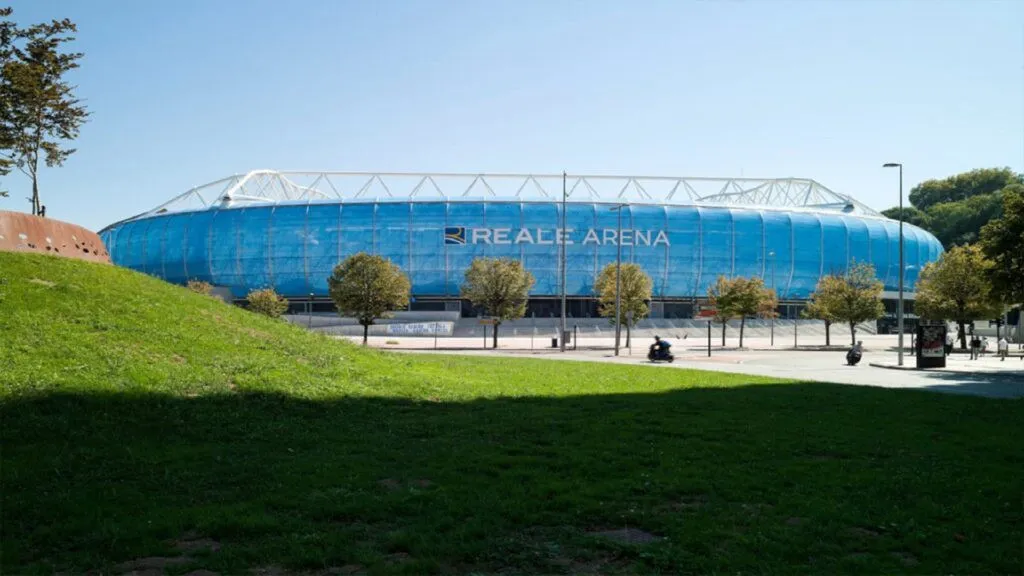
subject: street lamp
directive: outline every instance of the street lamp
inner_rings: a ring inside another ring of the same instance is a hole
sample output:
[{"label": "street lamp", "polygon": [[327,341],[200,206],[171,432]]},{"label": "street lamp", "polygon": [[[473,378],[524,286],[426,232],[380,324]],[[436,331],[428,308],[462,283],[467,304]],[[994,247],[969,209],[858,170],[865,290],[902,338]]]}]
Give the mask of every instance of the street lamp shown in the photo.
[{"label": "street lamp", "polygon": [[885,163],[882,168],[899,168],[899,271],[897,317],[898,331],[898,365],[903,367],[904,361],[904,323],[903,312],[904,306],[903,302],[904,294],[904,250],[903,227],[903,167],[902,163]]},{"label": "street lamp", "polygon": [[618,216],[616,241],[617,247],[616,270],[615,318],[615,336],[614,355],[619,357],[620,349],[621,321],[621,314],[620,310],[621,302],[620,294],[621,284],[621,254],[622,210],[620,210],[628,204],[619,204],[611,208],[611,211],[616,211]]},{"label": "street lamp", "polygon": [[[772,265],[771,287],[774,294],[775,291],[775,251],[770,251],[768,255],[771,259]],[[771,340],[770,345],[774,348],[774,321],[776,313],[774,309],[770,317],[771,333]],[[778,306],[778,297],[776,293],[776,309]]]},{"label": "street lamp", "polygon": [[560,341],[560,351],[565,352],[566,346],[565,342],[566,326],[566,292],[567,262],[566,225],[567,190],[566,186],[567,174],[563,171],[563,192],[561,222],[561,229],[558,234],[561,256],[561,279],[561,315],[559,341]]}]

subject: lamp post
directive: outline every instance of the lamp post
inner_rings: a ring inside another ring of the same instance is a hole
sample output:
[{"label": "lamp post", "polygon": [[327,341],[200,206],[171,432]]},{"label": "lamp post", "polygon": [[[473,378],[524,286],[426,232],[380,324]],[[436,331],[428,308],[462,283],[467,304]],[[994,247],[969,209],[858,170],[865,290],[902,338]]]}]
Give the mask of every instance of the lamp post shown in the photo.
[{"label": "lamp post", "polygon": [[618,204],[610,209],[618,214],[616,243],[617,245],[616,270],[615,318],[615,334],[614,355],[619,357],[620,349],[621,321],[621,314],[620,310],[621,304],[620,292],[621,286],[621,251],[622,209],[627,204]]},{"label": "lamp post", "polygon": [[[768,255],[771,259],[772,265],[771,287],[774,294],[775,291],[775,251],[770,251]],[[776,313],[774,309],[770,317],[771,337],[770,345],[774,348],[774,321]],[[776,309],[778,306],[778,298],[776,293]]]},{"label": "lamp post", "polygon": [[904,248],[903,225],[903,167],[902,163],[885,163],[882,168],[893,168],[898,167],[899,171],[899,269],[898,292],[897,318],[898,338],[898,365],[903,367],[904,361],[904,350],[903,346],[904,340],[904,305],[903,301],[904,297]]},{"label": "lamp post", "polygon": [[560,351],[565,353],[566,315],[566,278],[567,258],[566,225],[567,187],[566,189],[567,174],[563,171],[563,192],[561,222],[561,228],[558,235],[559,239],[561,256],[561,311],[560,332],[559,336],[560,344]]}]

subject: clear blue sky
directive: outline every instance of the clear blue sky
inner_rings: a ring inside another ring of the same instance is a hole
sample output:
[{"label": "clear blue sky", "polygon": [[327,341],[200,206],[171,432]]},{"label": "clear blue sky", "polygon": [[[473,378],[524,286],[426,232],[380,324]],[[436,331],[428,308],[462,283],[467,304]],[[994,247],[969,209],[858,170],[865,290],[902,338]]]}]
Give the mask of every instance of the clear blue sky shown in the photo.
[{"label": "clear blue sky", "polygon": [[[42,171],[41,184],[48,215],[97,228],[150,208],[196,184],[256,168],[407,171],[552,172],[706,176],[809,177],[880,209],[896,204],[896,173],[879,168],[886,161],[905,162],[907,185],[977,167],[1009,166],[1024,172],[1024,1],[694,1],[499,1],[196,0],[178,1],[102,0],[14,0],[15,18],[23,23],[68,16],[80,25],[77,48],[87,54],[74,79],[93,114],[65,168]],[[0,202],[0,209],[26,210],[27,180],[13,175],[3,182],[13,196]]]}]

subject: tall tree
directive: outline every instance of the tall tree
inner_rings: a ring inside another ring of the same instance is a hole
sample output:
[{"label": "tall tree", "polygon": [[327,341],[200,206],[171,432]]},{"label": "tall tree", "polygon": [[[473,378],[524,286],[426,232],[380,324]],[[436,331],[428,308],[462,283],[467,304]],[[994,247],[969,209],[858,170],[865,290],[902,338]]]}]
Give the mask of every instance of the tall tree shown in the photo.
[{"label": "tall tree", "polygon": [[1017,184],[1004,188],[1002,196],[1002,216],[989,222],[981,229],[981,245],[984,252],[993,264],[990,273],[992,286],[997,296],[1006,303],[1015,305],[1024,304],[1024,185]]},{"label": "tall tree", "polygon": [[936,204],[961,201],[975,196],[991,194],[1015,183],[1022,183],[1022,175],[1017,174],[1009,168],[985,168],[978,169],[948,177],[940,180],[936,179],[925,181],[912,188],[909,194],[910,203],[919,210],[927,210]]},{"label": "tall tree", "polygon": [[926,230],[931,230],[931,222],[929,214],[912,206],[904,206],[901,212],[899,207],[893,207],[882,211],[882,214],[888,218],[895,220],[902,220],[906,223],[916,226]]},{"label": "tall tree", "polygon": [[1002,213],[1002,190],[993,193],[973,196],[961,201],[940,203],[931,206],[928,212],[929,229],[946,248],[978,242],[980,231],[984,225]]},{"label": "tall tree", "polygon": [[368,342],[368,328],[378,319],[388,317],[390,312],[406,307],[409,303],[410,283],[407,277],[397,265],[382,257],[361,252],[347,258],[335,267],[328,280],[329,294],[342,315],[355,318],[363,328],[363,345]]},{"label": "tall tree", "polygon": [[818,283],[809,303],[801,314],[807,318],[822,320],[825,326],[826,346],[830,346],[830,331],[831,325],[839,320],[830,307],[835,301],[837,295],[841,294],[845,284],[844,278],[840,275],[829,274],[821,278]]},{"label": "tall tree", "polygon": [[524,317],[529,293],[535,281],[533,275],[525,269],[520,261],[512,258],[481,258],[473,259],[465,274],[465,280],[462,286],[462,295],[475,305],[483,309],[494,320],[493,345],[497,349],[499,327],[502,322]]},{"label": "tall tree", "polygon": [[884,315],[884,307],[881,300],[881,296],[884,286],[876,277],[874,267],[865,263],[853,263],[845,274],[828,276],[820,282],[814,294],[813,301],[817,302],[837,322],[845,322],[850,326],[851,343],[856,344],[856,325],[870,320],[874,320]]},{"label": "tall tree", "polygon": [[[0,72],[0,109],[0,153],[6,162],[5,167],[16,166],[30,178],[32,183],[32,214],[40,214],[39,176],[40,158],[49,167],[61,166],[75,150],[65,145],[78,137],[80,128],[90,114],[75,94],[75,87],[67,81],[66,75],[78,67],[83,53],[66,51],[66,46],[75,40],[76,25],[66,18],[21,29],[5,20],[3,34],[9,36]],[[5,11],[4,18],[10,18],[10,11]]]},{"label": "tall tree", "polygon": [[935,320],[954,320],[958,325],[961,348],[966,348],[965,324],[979,318],[992,318],[1002,312],[988,279],[994,265],[976,244],[954,248],[944,253],[937,262],[930,263],[924,267],[917,282],[915,308],[920,317]]},{"label": "tall tree", "polygon": [[[6,93],[5,87],[6,83],[2,74],[13,56],[14,41],[18,33],[18,28],[10,18],[13,12],[12,8],[0,8],[0,176],[8,176],[14,164],[12,160],[4,154],[4,151],[10,150],[13,144],[11,129],[13,108],[11,100]],[[0,189],[0,197],[8,197],[7,190]]]},{"label": "tall tree", "polygon": [[599,314],[610,319],[613,326],[617,323],[626,327],[626,346],[630,347],[631,337],[631,327],[649,314],[648,303],[652,296],[652,280],[637,263],[622,263],[620,272],[621,296],[619,306],[621,318],[615,319],[616,299],[616,263],[610,263],[602,269],[595,283],[595,288],[599,301]]}]

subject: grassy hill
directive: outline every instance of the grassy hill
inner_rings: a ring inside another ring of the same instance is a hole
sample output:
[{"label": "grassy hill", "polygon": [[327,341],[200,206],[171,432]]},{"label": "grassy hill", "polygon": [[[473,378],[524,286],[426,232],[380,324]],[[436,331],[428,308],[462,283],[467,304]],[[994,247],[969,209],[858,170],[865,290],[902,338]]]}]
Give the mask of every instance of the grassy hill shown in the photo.
[{"label": "grassy hill", "polygon": [[[388,354],[321,337],[126,270],[56,258],[0,253],[0,529],[0,573],[187,573],[201,568],[222,574],[453,573],[1010,573],[1022,565],[1021,402],[774,380],[738,375],[585,363]],[[602,535],[603,531],[639,528],[656,539],[648,544],[623,543]]]}]

